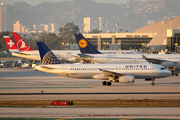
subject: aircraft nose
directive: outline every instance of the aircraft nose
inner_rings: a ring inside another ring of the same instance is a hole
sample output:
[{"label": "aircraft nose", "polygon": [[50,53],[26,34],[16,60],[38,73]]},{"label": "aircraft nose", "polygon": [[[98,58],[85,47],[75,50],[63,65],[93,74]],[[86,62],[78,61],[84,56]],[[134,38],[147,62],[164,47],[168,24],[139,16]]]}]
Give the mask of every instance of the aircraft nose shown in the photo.
[{"label": "aircraft nose", "polygon": [[172,74],[171,71],[167,70],[166,74],[168,75],[166,76],[170,76]]}]

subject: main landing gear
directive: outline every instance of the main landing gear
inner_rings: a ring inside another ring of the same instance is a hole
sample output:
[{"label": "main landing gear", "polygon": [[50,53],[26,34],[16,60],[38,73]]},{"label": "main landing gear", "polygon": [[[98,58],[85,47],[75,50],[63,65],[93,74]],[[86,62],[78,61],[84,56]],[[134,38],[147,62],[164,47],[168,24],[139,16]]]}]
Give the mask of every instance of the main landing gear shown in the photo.
[{"label": "main landing gear", "polygon": [[102,85],[106,86],[104,85],[111,86],[111,82],[108,82],[104,81],[103,80]]},{"label": "main landing gear", "polygon": [[151,85],[154,86],[155,84],[154,80],[155,82],[155,78],[153,78],[152,81]]}]

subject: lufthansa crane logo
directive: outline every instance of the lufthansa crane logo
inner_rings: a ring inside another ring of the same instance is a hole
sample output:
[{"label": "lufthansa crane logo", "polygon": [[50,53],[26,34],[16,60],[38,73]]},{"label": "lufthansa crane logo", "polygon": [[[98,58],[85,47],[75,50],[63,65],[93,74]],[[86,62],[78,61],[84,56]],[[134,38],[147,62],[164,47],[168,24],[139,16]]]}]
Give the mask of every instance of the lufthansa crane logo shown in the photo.
[{"label": "lufthansa crane logo", "polygon": [[86,47],[88,43],[87,42],[85,39],[81,39],[78,44],[79,44],[79,47],[84,48]]}]

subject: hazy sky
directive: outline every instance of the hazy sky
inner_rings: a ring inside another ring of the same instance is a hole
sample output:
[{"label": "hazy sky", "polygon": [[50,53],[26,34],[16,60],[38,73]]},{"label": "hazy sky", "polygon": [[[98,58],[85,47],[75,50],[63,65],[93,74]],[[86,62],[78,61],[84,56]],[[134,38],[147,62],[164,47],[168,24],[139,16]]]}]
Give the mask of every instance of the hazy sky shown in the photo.
[{"label": "hazy sky", "polygon": [[[13,4],[13,2],[17,2],[22,1],[20,2],[25,2],[31,5],[35,5],[45,2],[61,2],[66,0],[0,0],[0,3],[3,3],[1,2],[5,3],[9,3]],[[101,3],[111,3],[116,4],[125,3],[129,1],[130,0],[93,0],[93,1]]]},{"label": "hazy sky", "polygon": [[130,0],[94,0],[92,1],[103,3],[111,3],[116,4],[125,3],[129,1]]}]

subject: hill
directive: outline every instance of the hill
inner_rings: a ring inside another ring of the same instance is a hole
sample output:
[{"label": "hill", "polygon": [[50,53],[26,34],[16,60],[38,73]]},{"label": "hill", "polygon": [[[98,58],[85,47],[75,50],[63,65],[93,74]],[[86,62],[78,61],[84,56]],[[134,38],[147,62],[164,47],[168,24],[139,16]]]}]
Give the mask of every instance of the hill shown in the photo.
[{"label": "hill", "polygon": [[128,30],[129,32],[133,32],[138,29],[149,24],[170,18],[174,17],[178,15],[180,10],[180,4],[179,0],[144,0],[140,1],[132,0],[125,4],[121,4],[117,5],[115,4],[99,3],[89,0],[73,0],[69,1],[65,1],[56,3],[50,2],[45,2],[41,4],[35,5],[37,6],[32,6],[24,2],[19,2],[15,3],[15,21],[19,20],[24,25],[32,29],[33,24],[43,24],[54,23],[57,28],[64,26],[67,22],[72,22],[76,25],[83,31],[83,17],[91,17],[91,30],[94,28],[98,28],[98,17],[102,17],[106,19],[104,22],[107,24],[107,29],[110,31],[116,31],[116,22],[119,22],[119,29],[123,29],[123,31]]}]

